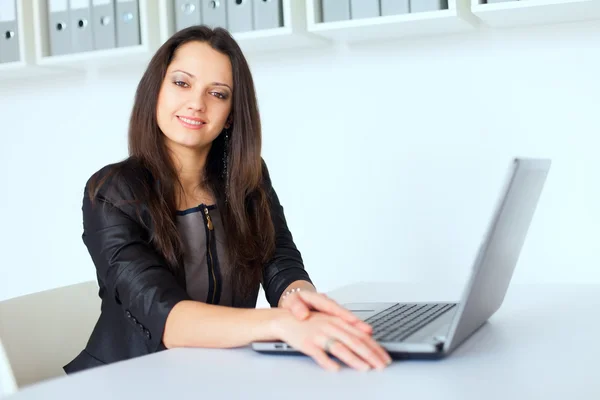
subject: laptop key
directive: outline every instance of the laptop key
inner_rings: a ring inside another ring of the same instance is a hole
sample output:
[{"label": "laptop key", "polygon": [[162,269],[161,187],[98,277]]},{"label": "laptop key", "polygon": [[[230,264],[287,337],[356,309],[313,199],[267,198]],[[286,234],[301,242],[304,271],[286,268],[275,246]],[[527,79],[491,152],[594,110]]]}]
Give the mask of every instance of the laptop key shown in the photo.
[{"label": "laptop key", "polygon": [[454,306],[455,304],[416,304],[412,305],[396,305],[366,320],[373,328],[373,339],[381,341],[399,341],[403,340],[428,323],[439,317]]}]

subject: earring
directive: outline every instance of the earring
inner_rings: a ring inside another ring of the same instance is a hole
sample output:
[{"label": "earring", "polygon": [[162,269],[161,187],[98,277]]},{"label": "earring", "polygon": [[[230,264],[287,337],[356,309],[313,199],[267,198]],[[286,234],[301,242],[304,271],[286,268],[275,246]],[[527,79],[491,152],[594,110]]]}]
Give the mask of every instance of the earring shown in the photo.
[{"label": "earring", "polygon": [[229,145],[229,135],[230,129],[225,129],[224,131],[225,135],[224,140],[223,163],[223,178],[225,182],[225,201],[227,202],[229,190],[228,167]]}]

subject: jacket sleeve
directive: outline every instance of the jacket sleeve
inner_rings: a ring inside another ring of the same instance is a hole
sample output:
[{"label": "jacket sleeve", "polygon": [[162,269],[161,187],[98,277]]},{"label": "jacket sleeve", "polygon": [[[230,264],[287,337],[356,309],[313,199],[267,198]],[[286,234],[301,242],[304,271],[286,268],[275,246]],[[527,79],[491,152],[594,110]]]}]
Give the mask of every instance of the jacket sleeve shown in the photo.
[{"label": "jacket sleeve", "polygon": [[293,240],[293,236],[289,230],[286,221],[283,208],[273,187],[266,165],[263,160],[263,173],[266,183],[267,192],[271,205],[271,216],[274,224],[276,241],[274,255],[265,266],[263,273],[263,286],[267,299],[271,307],[277,307],[280,298],[286,288],[295,281],[302,280],[312,283],[310,278],[304,267],[302,257]]},{"label": "jacket sleeve", "polygon": [[[93,203],[88,196],[86,185],[82,208],[84,231],[82,237],[96,267],[99,283],[105,287],[104,300],[113,301],[120,305],[124,316],[139,328],[135,330],[145,339],[150,352],[158,351],[162,343],[163,334],[167,317],[173,307],[180,301],[190,299],[186,291],[177,281],[175,276],[168,268],[162,258],[149,243],[145,229],[137,220],[133,207],[126,201],[128,194],[123,192],[122,185],[104,184]],[[105,190],[105,186],[110,186],[110,190]]]}]

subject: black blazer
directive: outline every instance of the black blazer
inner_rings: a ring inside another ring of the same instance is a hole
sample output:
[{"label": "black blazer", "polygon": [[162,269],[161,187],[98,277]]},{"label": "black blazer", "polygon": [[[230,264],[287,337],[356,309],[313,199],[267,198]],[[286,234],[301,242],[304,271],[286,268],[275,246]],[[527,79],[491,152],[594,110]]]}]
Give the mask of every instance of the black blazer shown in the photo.
[{"label": "black blazer", "polygon": [[[132,186],[144,179],[152,181],[150,173],[137,162],[130,158],[120,163],[109,165],[101,169],[87,182],[83,202],[83,239],[95,265],[101,301],[101,313],[85,349],[73,360],[63,368],[67,374],[89,368],[164,350],[162,338],[167,317],[171,309],[180,301],[190,299],[185,288],[185,277],[176,277],[166,266],[164,260],[149,243],[152,225],[148,210],[144,205],[134,203]],[[276,307],[282,292],[295,280],[311,281],[303,266],[303,261],[288,228],[282,207],[272,187],[267,168],[263,160],[263,181],[271,202],[271,211],[276,233],[276,248],[273,258],[264,266],[262,284],[271,307]],[[112,174],[100,188],[96,201],[93,206],[86,191],[92,179],[103,179],[111,169],[117,167],[120,173]],[[246,301],[234,300],[234,307],[255,308],[259,289],[258,285],[253,290],[253,295]],[[144,223],[139,223],[139,215]]]}]

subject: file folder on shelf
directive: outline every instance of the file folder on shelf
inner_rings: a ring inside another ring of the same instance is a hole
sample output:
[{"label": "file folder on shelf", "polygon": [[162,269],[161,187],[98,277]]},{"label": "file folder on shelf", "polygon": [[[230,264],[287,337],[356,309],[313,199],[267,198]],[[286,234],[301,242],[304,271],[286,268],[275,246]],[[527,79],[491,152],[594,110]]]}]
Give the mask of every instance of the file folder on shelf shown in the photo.
[{"label": "file folder on shelf", "polygon": [[227,0],[226,12],[227,14],[227,24],[229,32],[247,32],[253,30],[253,21],[252,0]]},{"label": "file folder on shelf", "polygon": [[71,32],[71,43],[73,52],[84,52],[93,50],[93,39],[92,32],[90,0],[70,0],[70,11],[69,9]]},{"label": "file folder on shelf", "polygon": [[201,15],[202,13],[202,23],[212,28],[219,27],[227,28],[226,0],[201,0],[202,4]]},{"label": "file folder on shelf", "polygon": [[68,5],[68,0],[48,0],[48,19],[49,39],[50,55],[54,56],[68,54],[72,52],[71,37],[71,30]]},{"label": "file folder on shelf", "polygon": [[136,0],[116,0],[116,27],[117,47],[121,47],[136,46],[140,44],[140,27],[138,1]]},{"label": "file folder on shelf", "polygon": [[253,0],[254,28],[256,30],[260,30],[271,29],[281,27],[285,24],[283,23],[282,4],[282,0]]},{"label": "file folder on shelf", "polygon": [[350,0],[351,16],[352,19],[371,18],[380,16],[380,7],[379,0]]},{"label": "file folder on shelf", "polygon": [[92,0],[92,7],[91,12],[93,24],[92,22],[93,47],[97,50],[108,49],[116,47],[115,8],[113,0]]},{"label": "file folder on shelf", "polygon": [[350,0],[321,0],[323,22],[330,22],[346,20],[350,20]]},{"label": "file folder on shelf", "polygon": [[381,0],[381,15],[384,16],[403,14],[406,14],[410,12],[410,5],[409,0]]},{"label": "file folder on shelf", "polygon": [[200,0],[175,0],[174,6],[175,20],[176,31],[178,31],[191,26],[200,25],[201,23],[201,9]]},{"label": "file folder on shelf", "polygon": [[410,7],[411,13],[420,12],[433,11],[437,10],[448,9],[448,0],[411,0]]},{"label": "file folder on shelf", "polygon": [[0,0],[0,64],[5,63],[16,62],[20,60],[19,36],[18,29],[18,23],[16,1],[14,0]]}]

